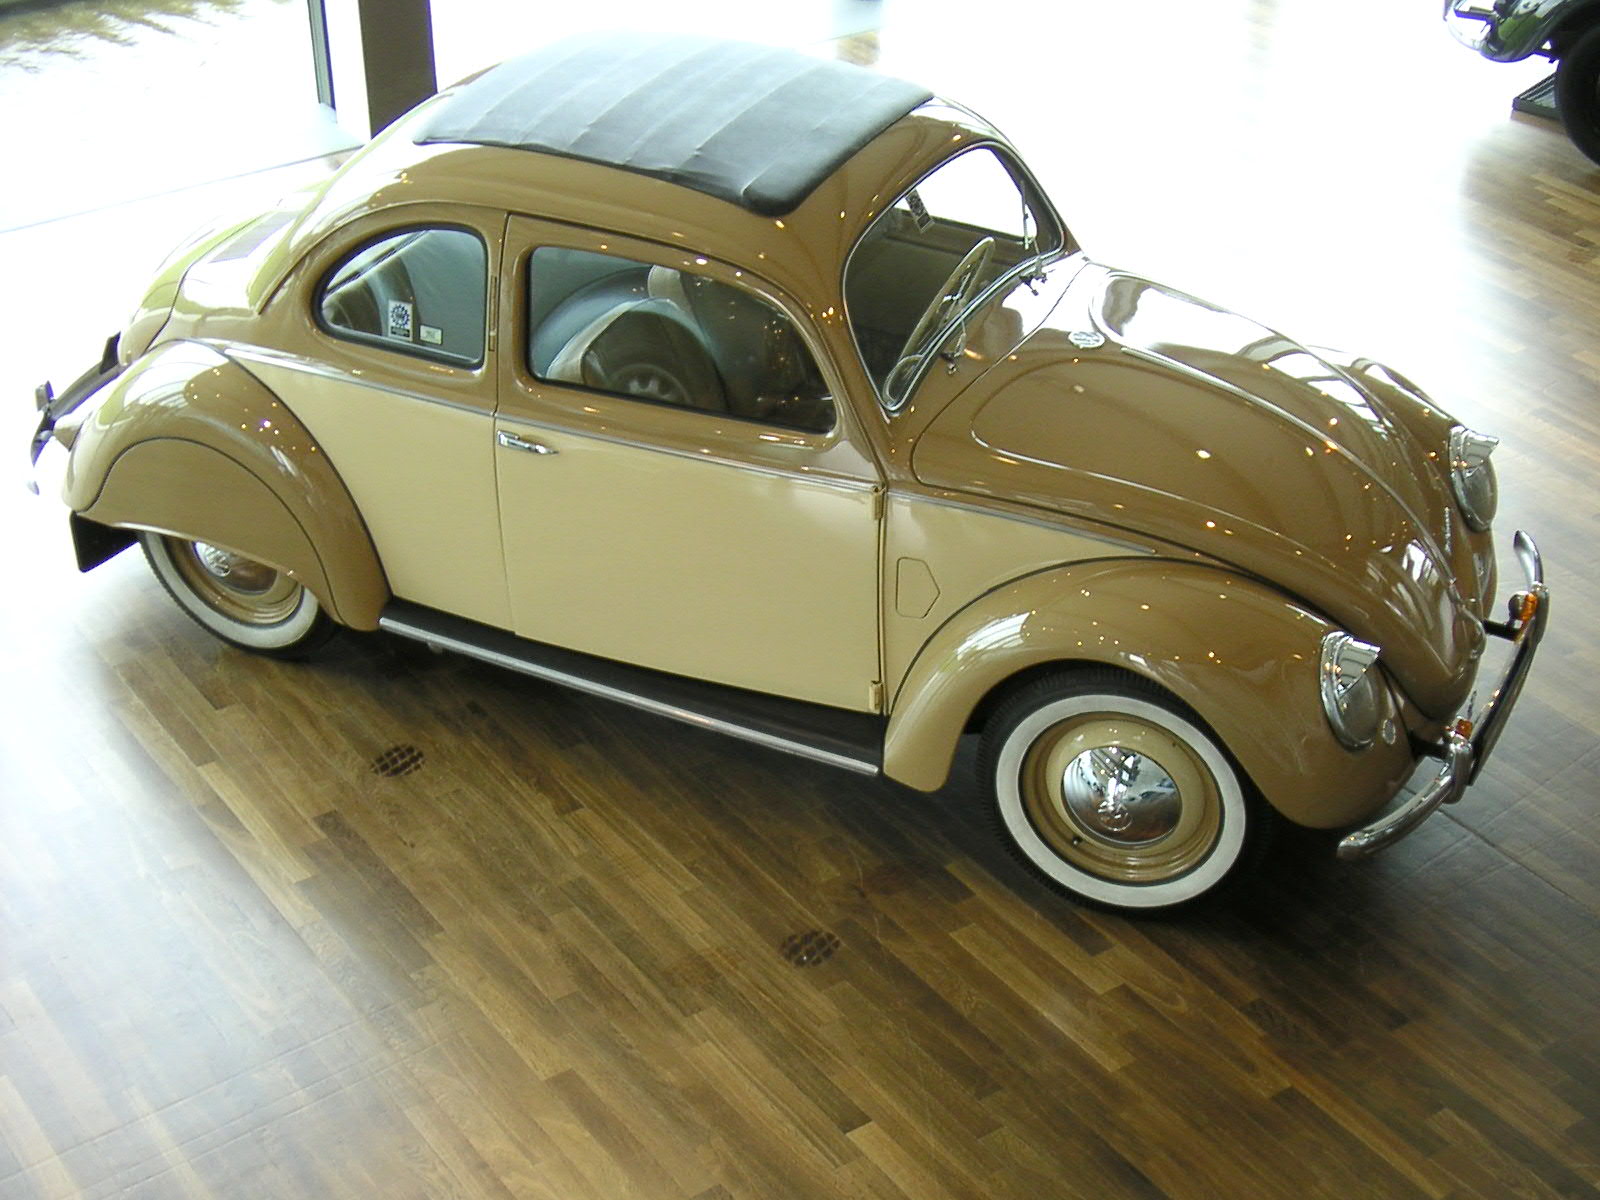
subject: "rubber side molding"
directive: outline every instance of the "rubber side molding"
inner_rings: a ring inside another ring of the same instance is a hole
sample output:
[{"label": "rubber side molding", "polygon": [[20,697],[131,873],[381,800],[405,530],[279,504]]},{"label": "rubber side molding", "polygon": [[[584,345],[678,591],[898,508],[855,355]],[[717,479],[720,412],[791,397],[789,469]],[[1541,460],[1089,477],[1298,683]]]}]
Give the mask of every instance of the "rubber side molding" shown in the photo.
[{"label": "rubber side molding", "polygon": [[885,718],[766,695],[633,666],[517,637],[512,633],[397,599],[386,606],[378,622],[382,630],[647,711],[861,774],[881,774]]}]

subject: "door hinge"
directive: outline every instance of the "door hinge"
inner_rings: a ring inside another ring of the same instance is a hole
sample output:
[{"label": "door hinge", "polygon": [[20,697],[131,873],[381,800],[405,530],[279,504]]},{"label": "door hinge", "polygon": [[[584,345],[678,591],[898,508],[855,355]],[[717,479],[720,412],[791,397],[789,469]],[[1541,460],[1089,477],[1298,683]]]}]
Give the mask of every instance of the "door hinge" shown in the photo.
[{"label": "door hinge", "polygon": [[875,713],[882,713],[883,699],[883,684],[878,681],[873,681],[869,686],[869,710]]},{"label": "door hinge", "polygon": [[871,493],[871,519],[878,520],[883,518],[885,489],[880,486],[874,488]]}]

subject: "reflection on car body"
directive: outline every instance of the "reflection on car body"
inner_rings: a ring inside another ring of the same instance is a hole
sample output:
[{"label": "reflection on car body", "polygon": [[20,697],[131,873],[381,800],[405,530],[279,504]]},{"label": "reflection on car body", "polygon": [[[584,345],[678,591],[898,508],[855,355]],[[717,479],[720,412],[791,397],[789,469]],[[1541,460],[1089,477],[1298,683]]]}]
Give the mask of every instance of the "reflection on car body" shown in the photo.
[{"label": "reflection on car body", "polygon": [[[1047,881],[1087,901],[1128,909],[1166,909],[1207,895],[1247,867],[1273,820],[1354,831],[1344,852],[1370,853],[1462,793],[1504,725],[1549,615],[1541,562],[1526,534],[1516,540],[1527,583],[1495,621],[1493,440],[1461,427],[1404,377],[1376,362],[1312,350],[1262,325],[1088,259],[1012,147],[975,115],[904,82],[789,52],[693,38],[600,37],[567,41],[489,71],[421,105],[318,188],[196,238],[176,252],[100,363],[58,398],[43,387],[35,457],[52,440],[70,449],[64,494],[84,569],[138,540],[178,605],[223,640],[268,654],[303,655],[339,627],[393,632],[827,763],[932,791],[945,783],[962,733],[981,732],[980,774],[1007,844]],[[1514,661],[1475,726],[1464,720],[1488,636],[1515,641]],[[1441,762],[1429,783],[1383,814],[1426,756]]]}]

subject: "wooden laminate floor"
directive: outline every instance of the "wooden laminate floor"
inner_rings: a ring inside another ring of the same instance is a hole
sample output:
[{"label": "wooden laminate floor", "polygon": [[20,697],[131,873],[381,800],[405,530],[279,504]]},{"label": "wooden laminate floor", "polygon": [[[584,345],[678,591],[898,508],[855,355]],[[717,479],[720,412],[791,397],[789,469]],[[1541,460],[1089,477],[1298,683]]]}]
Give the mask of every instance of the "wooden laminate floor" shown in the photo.
[{"label": "wooden laminate floor", "polygon": [[[1371,863],[1337,864],[1320,837],[1293,837],[1235,904],[1182,922],[1131,921],[1079,909],[1035,885],[990,839],[966,752],[952,784],[933,798],[793,760],[380,637],[352,639],[314,665],[281,665],[222,648],[179,614],[133,554],[83,578],[72,570],[60,506],[8,488],[0,499],[9,562],[0,611],[0,1197],[112,1197],[985,1198],[1574,1198],[1600,1195],[1600,686],[1596,473],[1600,358],[1600,175],[1545,124],[1505,115],[1539,67],[1484,64],[1451,42],[1428,4],[1150,0],[1040,12],[1019,2],[887,10],[882,34],[851,47],[959,96],[1013,130],[1089,249],[1316,338],[1390,358],[1471,423],[1501,435],[1502,531],[1526,525],[1546,550],[1556,608],[1542,660],[1496,757],[1468,798]],[[20,455],[33,382],[75,374],[123,310],[123,291],[227,186],[2,235],[0,432]]]}]

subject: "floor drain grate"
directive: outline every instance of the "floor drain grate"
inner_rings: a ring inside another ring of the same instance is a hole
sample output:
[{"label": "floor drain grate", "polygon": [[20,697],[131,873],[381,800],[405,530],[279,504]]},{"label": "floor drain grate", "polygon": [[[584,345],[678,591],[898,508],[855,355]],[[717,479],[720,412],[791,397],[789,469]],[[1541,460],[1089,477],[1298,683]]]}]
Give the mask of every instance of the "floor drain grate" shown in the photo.
[{"label": "floor drain grate", "polygon": [[371,768],[375,774],[386,777],[397,777],[409,774],[421,768],[425,757],[421,750],[411,744],[399,744],[386,749],[374,759]]},{"label": "floor drain grate", "polygon": [[782,942],[780,949],[783,955],[790,964],[799,967],[806,967],[818,965],[832,957],[842,944],[839,937],[831,932],[820,930],[812,930],[791,935]]}]

